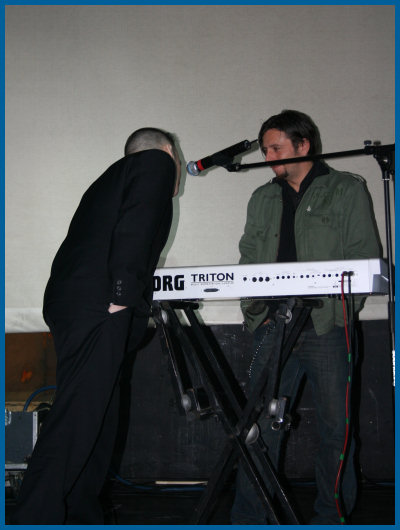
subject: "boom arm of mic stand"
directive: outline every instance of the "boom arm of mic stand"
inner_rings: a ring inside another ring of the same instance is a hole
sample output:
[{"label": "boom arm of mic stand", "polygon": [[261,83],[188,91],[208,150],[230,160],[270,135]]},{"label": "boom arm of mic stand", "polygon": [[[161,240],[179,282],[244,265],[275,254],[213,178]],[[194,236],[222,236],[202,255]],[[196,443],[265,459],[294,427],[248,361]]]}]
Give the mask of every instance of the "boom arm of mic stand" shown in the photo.
[{"label": "boom arm of mic stand", "polygon": [[226,166],[226,169],[231,172],[237,172],[246,169],[294,163],[324,159],[339,158],[363,155],[373,155],[375,158],[382,157],[394,158],[395,144],[379,145],[374,145],[366,145],[364,149],[353,150],[314,155],[269,161],[259,162],[247,164],[234,163]]}]

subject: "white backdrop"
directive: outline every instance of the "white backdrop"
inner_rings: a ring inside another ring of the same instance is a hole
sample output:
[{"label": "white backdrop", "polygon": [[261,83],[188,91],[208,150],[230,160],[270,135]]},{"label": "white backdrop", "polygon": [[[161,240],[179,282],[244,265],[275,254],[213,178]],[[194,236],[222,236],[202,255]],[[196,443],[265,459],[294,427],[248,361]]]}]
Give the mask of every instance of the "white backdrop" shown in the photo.
[{"label": "white backdrop", "polygon": [[[362,148],[365,139],[394,143],[394,6],[6,6],[6,211],[6,328],[7,332],[46,330],[41,314],[42,297],[52,260],[83,192],[109,165],[122,156],[126,138],[134,129],[145,126],[160,127],[178,134],[184,162],[201,158],[241,140],[255,140],[262,121],[285,108],[294,108],[310,114],[320,128],[324,153]],[[247,202],[253,190],[272,176],[271,169],[258,169],[241,173],[230,173],[219,167],[200,177],[184,176],[180,195],[175,200],[173,229],[159,265],[174,266],[236,263],[239,257],[238,242],[244,227]],[[385,249],[383,189],[379,167],[374,158],[364,156],[328,161],[332,166],[361,174],[367,179],[381,236]],[[201,313],[207,323],[236,323],[242,321],[237,301],[205,303]],[[386,318],[386,303],[384,297],[370,297],[361,318]],[[259,152],[245,154],[241,162],[261,161]]]}]

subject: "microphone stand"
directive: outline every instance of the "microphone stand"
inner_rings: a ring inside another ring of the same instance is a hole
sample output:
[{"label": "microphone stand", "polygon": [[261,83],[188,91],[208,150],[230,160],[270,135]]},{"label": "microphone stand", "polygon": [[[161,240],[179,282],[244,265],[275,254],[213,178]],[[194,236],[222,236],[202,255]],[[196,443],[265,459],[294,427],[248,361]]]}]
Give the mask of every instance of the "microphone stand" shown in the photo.
[{"label": "microphone stand", "polygon": [[393,387],[395,387],[395,316],[394,295],[393,264],[390,201],[390,197],[389,182],[391,178],[395,178],[394,162],[395,144],[381,145],[379,141],[373,143],[368,140],[364,142],[365,148],[361,149],[306,156],[247,164],[234,163],[223,165],[230,172],[236,172],[247,169],[294,163],[324,159],[349,157],[361,155],[372,155],[377,161],[381,169],[384,191],[385,217],[385,226],[388,264],[388,315],[390,330],[390,338],[392,355]]}]

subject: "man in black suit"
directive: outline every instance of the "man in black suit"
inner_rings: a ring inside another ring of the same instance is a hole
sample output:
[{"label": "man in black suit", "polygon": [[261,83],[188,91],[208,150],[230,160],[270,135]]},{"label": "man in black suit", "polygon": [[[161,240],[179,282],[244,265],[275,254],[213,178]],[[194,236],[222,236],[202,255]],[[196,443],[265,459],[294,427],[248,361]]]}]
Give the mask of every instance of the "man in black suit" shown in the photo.
[{"label": "man in black suit", "polygon": [[172,197],[178,193],[180,174],[180,161],[172,135],[158,129],[146,128],[135,131],[128,139],[125,146],[125,156],[109,167],[85,192],[71,222],[67,236],[58,251],[52,265],[50,278],[45,291],[43,314],[53,336],[57,357],[57,388],[55,401],[45,420],[22,484],[16,509],[10,524],[105,524],[99,496],[109,468],[118,425],[120,368],[126,355],[137,347],[146,332],[151,306],[153,274],[161,252],[167,240],[172,220]]}]

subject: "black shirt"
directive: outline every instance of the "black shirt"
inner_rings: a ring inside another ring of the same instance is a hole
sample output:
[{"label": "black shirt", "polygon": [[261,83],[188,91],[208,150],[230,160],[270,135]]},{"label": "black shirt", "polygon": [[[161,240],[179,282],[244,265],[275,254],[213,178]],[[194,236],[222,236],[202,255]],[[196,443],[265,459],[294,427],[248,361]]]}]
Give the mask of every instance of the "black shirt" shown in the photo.
[{"label": "black shirt", "polygon": [[[294,228],[295,222],[295,215],[297,208],[301,201],[306,191],[317,176],[328,174],[329,169],[325,163],[321,161],[315,161],[311,169],[301,183],[297,193],[286,180],[277,177],[272,181],[282,187],[282,196],[283,206],[277,262],[297,262],[297,257],[295,238],[295,232]],[[273,315],[279,306],[279,300],[270,300],[268,304],[269,306],[269,312],[268,316]],[[312,327],[312,322],[309,318],[305,326],[307,328]]]},{"label": "black shirt", "polygon": [[300,189],[297,193],[287,181],[276,177],[273,181],[281,186],[282,190],[283,210],[282,215],[279,246],[278,251],[277,262],[292,262],[297,261],[297,255],[296,251],[294,227],[295,215],[296,210],[301,201],[304,194],[315,178],[321,175],[327,174],[330,171],[324,162],[316,161],[300,185]]}]

